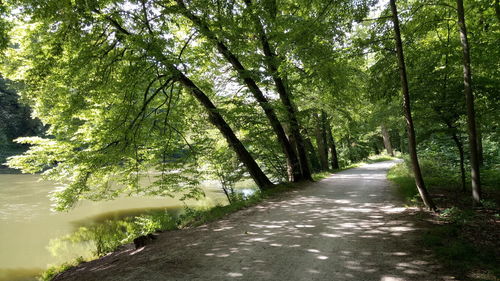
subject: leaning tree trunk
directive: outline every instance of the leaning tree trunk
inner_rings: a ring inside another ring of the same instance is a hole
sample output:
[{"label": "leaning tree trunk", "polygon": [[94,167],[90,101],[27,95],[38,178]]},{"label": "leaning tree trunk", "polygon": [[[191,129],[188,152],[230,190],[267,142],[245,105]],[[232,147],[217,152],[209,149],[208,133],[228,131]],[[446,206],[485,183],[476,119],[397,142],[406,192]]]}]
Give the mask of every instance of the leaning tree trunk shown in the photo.
[{"label": "leaning tree trunk", "polygon": [[433,210],[437,209],[425,186],[418,160],[416,146],[416,140],[411,111],[409,91],[402,44],[397,9],[395,0],[390,0],[390,4],[392,12],[392,16],[396,46],[400,77],[402,87],[403,101],[403,106],[406,123],[408,138],[408,147],[417,188],[424,203],[429,209]]},{"label": "leaning tree trunk", "polygon": [[275,133],[287,160],[287,168],[289,180],[293,182],[300,181],[302,178],[301,167],[297,154],[287,138],[284,130],[275,112],[253,78],[249,76],[249,72],[245,68],[240,61],[237,56],[232,53],[223,41],[219,39],[206,23],[201,20],[198,16],[189,11],[182,0],[176,0],[181,13],[187,18],[199,29],[202,34],[215,43],[219,52],[232,66],[236,71],[263,110]]},{"label": "leaning tree trunk", "polygon": [[[171,62],[158,48],[152,46],[147,49],[158,61],[162,62],[167,69],[176,79],[178,81],[200,102],[207,112],[209,117],[209,121],[216,127],[226,139],[229,145],[237,155],[238,159],[244,164],[253,180],[261,190],[272,188],[274,185],[260,168],[254,159],[234,133],[230,126],[225,121],[207,95],[200,89]],[[136,36],[124,28],[116,21],[108,16],[105,18],[118,30],[116,31],[126,36]]]},{"label": "leaning tree trunk", "polygon": [[186,76],[173,65],[168,65],[169,70],[175,75],[176,75],[178,80],[204,107],[208,114],[210,122],[219,129],[219,130],[226,139],[231,148],[235,151],[240,161],[244,164],[252,178],[261,190],[272,188],[273,184],[263,172],[250,154],[241,142],[236,136],[233,131],[220,114],[215,106],[204,92],[200,89]]},{"label": "leaning tree trunk", "polygon": [[381,127],[381,132],[383,139],[384,146],[388,154],[394,157],[394,154],[390,139],[390,136],[386,126],[384,125],[386,124],[382,124]]},{"label": "leaning tree trunk", "polygon": [[[296,114],[296,110],[292,100],[290,91],[288,90],[279,74],[278,67],[278,59],[269,42],[265,31],[259,18],[254,14],[252,14],[255,26],[262,48],[265,58],[266,65],[272,77],[281,101],[285,108],[287,117],[290,124],[291,130],[296,142],[298,155],[300,163],[302,175],[304,179],[313,181],[312,180],[311,172],[308,163],[306,150],[303,137],[300,132],[300,128]],[[249,9],[252,5],[251,0],[243,0]]]},{"label": "leaning tree trunk", "polygon": [[466,100],[467,114],[467,120],[469,140],[470,159],[471,169],[472,191],[473,200],[474,204],[481,204],[481,187],[480,180],[479,159],[477,141],[477,136],[474,105],[474,98],[472,90],[471,68],[470,61],[470,50],[468,42],[464,11],[463,0],[457,0],[457,7],[458,23],[463,54],[463,60],[464,92]]},{"label": "leaning tree trunk", "polygon": [[340,168],[338,160],[337,152],[335,142],[333,138],[331,127],[329,121],[327,121],[327,139],[328,145],[331,155],[331,165],[333,170],[339,169]]}]

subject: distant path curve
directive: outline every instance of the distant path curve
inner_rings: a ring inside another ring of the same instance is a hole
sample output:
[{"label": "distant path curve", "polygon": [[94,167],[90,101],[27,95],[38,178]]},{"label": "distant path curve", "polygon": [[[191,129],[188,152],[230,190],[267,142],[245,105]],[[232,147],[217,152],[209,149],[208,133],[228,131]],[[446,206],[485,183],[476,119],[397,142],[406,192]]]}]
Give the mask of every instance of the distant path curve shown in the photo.
[{"label": "distant path curve", "polygon": [[163,233],[155,243],[138,250],[130,246],[98,260],[83,264],[58,276],[54,280],[83,280],[87,281],[124,280],[136,281],[177,280],[270,280],[276,281],[309,280],[395,281],[408,280],[444,280],[437,265],[432,263],[432,258],[421,250],[416,241],[417,225],[401,213],[405,210],[394,196],[390,184],[386,179],[386,172],[396,161],[387,161],[367,165],[337,173],[325,179],[283,196],[230,215],[225,219],[196,228]]}]

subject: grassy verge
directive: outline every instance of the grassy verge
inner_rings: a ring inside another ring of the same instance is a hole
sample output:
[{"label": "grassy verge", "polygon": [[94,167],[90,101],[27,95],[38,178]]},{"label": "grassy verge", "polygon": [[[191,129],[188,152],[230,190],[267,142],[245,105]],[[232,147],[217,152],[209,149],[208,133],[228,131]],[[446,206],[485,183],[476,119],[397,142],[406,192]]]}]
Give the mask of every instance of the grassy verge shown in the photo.
[{"label": "grassy verge", "polygon": [[[420,238],[423,245],[434,253],[435,257],[452,272],[466,280],[500,280],[500,269],[498,265],[500,261],[500,256],[498,252],[500,248],[500,213],[498,208],[500,189],[499,172],[486,171],[482,174],[485,182],[483,189],[487,199],[483,203],[483,208],[473,208],[470,192],[465,193],[461,192],[459,178],[450,171],[441,167],[434,161],[425,158],[422,162],[422,169],[427,186],[436,203],[441,209],[440,214],[427,214],[425,230]],[[388,174],[388,178],[396,184],[396,190],[408,205],[422,207],[410,169],[408,160],[393,167]]]}]

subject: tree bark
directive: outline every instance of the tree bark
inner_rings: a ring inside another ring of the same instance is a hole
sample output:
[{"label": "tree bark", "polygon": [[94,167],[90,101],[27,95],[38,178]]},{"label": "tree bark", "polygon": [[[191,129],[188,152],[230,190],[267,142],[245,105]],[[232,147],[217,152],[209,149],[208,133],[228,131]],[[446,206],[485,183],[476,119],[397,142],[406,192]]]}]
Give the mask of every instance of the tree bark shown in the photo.
[{"label": "tree bark", "polygon": [[308,160],[310,161],[311,165],[312,171],[317,172],[321,171],[321,165],[318,156],[314,147],[309,137],[305,136],[304,139],[305,144],[308,154]]},{"label": "tree bark", "polygon": [[404,154],[405,153],[404,149],[405,147],[405,143],[404,132],[400,132],[399,136],[400,140],[400,150],[401,154]]},{"label": "tree bark", "polygon": [[258,86],[255,80],[251,78],[248,72],[237,57],[229,49],[215,34],[209,27],[209,26],[198,17],[189,11],[182,0],[175,0],[180,8],[183,15],[192,21],[195,26],[199,29],[202,34],[215,43],[218,50],[237,72],[240,79],[242,79],[245,84],[266,114],[266,116],[275,133],[287,160],[287,169],[289,181],[296,182],[302,180],[301,166],[297,154],[287,138],[284,130],[274,110]]},{"label": "tree bark", "polygon": [[[279,76],[278,67],[278,58],[270,45],[260,19],[254,13],[253,17],[256,30],[264,53],[266,65],[275,83],[276,89],[279,95],[280,99],[286,110],[287,117],[290,124],[291,130],[296,142],[298,155],[301,167],[302,177],[307,180],[312,180],[311,172],[308,165],[306,149],[305,150],[304,140],[300,132],[300,128],[296,114],[296,110],[292,100],[291,94],[285,85],[282,78]],[[247,7],[251,8],[252,4],[251,0],[244,0]]]},{"label": "tree bark", "polygon": [[457,0],[457,11],[459,31],[463,54],[463,66],[464,88],[464,92],[466,101],[467,113],[467,120],[469,140],[470,159],[471,169],[472,191],[472,195],[474,204],[481,205],[481,190],[478,149],[477,140],[477,136],[474,105],[474,98],[472,88],[470,57],[470,50],[468,42],[467,34],[464,11],[463,0]]},{"label": "tree bark", "polygon": [[465,166],[465,161],[463,145],[455,131],[453,132],[452,133],[452,138],[459,152],[460,163],[461,183],[463,192],[466,192],[466,185]]},{"label": "tree bark", "polygon": [[331,155],[331,165],[333,170],[336,170],[340,168],[338,160],[338,156],[337,154],[335,142],[333,137],[331,128],[330,123],[331,122],[327,122],[327,140],[329,148]]},{"label": "tree bark", "polygon": [[477,139],[478,157],[479,167],[482,167],[484,164],[483,148],[482,135],[482,131],[481,126],[478,125],[477,130]]},{"label": "tree bark", "polygon": [[326,135],[325,124],[326,120],[323,120],[324,114],[323,116],[323,112],[320,117],[316,112],[314,115],[316,121],[315,132],[316,141],[318,149],[318,153],[320,162],[321,171],[327,171],[328,169],[328,149],[326,141]]},{"label": "tree bark", "polygon": [[[214,126],[218,128],[221,133],[226,139],[229,145],[237,155],[238,159],[244,164],[253,180],[261,190],[266,190],[275,186],[263,172],[255,161],[254,159],[234,133],[230,126],[225,121],[207,95],[200,89],[186,76],[179,70],[171,62],[164,54],[153,47],[149,50],[154,57],[165,66],[170,73],[200,102],[207,112],[209,116],[209,120]],[[105,18],[122,34],[127,36],[134,35],[134,34],[126,30],[117,22],[109,16]]]},{"label": "tree bark", "polygon": [[215,106],[204,92],[200,89],[186,76],[173,65],[167,65],[167,66],[171,72],[175,75],[180,83],[201,103],[206,110],[209,116],[209,120],[213,125],[217,127],[222,134],[226,139],[231,148],[235,151],[240,161],[244,164],[252,178],[260,189],[263,190],[273,187],[273,183],[268,178],[262,171],[254,159],[241,142],[236,136],[233,131],[220,114]]},{"label": "tree bark", "polygon": [[402,44],[397,9],[395,0],[390,0],[395,39],[400,78],[402,87],[403,101],[403,108],[406,121],[408,140],[408,147],[417,189],[425,205],[431,210],[435,211],[437,209],[425,186],[419,165],[416,147],[416,140],[413,122],[411,112],[409,89],[408,84]]},{"label": "tree bark", "polygon": [[381,127],[381,132],[383,139],[384,146],[388,154],[394,157],[394,154],[390,139],[390,136],[386,126],[384,125],[386,124],[382,124]]},{"label": "tree bark", "polygon": [[500,20],[500,0],[495,0],[494,3],[494,7],[496,16],[499,22]]}]

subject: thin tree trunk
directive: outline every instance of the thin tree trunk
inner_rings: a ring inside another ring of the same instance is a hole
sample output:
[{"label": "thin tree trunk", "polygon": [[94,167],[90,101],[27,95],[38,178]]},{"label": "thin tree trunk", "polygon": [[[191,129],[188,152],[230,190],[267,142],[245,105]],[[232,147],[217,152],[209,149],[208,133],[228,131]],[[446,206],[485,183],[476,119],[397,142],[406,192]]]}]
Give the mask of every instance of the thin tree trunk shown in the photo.
[{"label": "thin tree trunk", "polygon": [[[292,100],[291,94],[285,85],[282,79],[279,75],[278,68],[278,59],[275,53],[272,49],[267,38],[267,36],[258,16],[253,15],[254,22],[265,57],[265,62],[274,82],[281,101],[285,108],[289,124],[290,122],[291,131],[295,139],[303,178],[307,180],[312,180],[310,169],[308,165],[306,149],[305,150],[304,140],[300,132],[300,128],[296,114],[296,110]],[[250,9],[252,5],[251,0],[244,0],[245,3]]]},{"label": "thin tree trunk", "polygon": [[415,178],[416,185],[420,195],[425,205],[430,209],[434,211],[437,209],[425,186],[419,164],[417,155],[415,134],[411,112],[409,89],[408,84],[402,44],[397,9],[395,0],[390,0],[395,38],[400,77],[402,86],[403,100],[403,106],[406,122],[408,138],[408,147],[412,165],[412,167]]},{"label": "thin tree trunk", "polygon": [[390,139],[390,136],[386,126],[384,125],[386,124],[382,124],[381,127],[381,132],[383,139],[384,146],[388,154],[394,157],[394,154]]},{"label": "thin tree trunk", "polygon": [[499,0],[495,0],[494,3],[494,7],[496,16],[499,21],[500,21],[500,2]]},{"label": "thin tree trunk", "polygon": [[166,65],[172,73],[176,76],[178,80],[205,108],[209,116],[209,120],[213,125],[217,127],[222,134],[226,139],[231,148],[235,151],[240,161],[244,164],[252,178],[261,190],[272,188],[273,184],[262,171],[254,159],[241,142],[236,136],[233,131],[220,114],[215,106],[204,92],[200,89],[186,76],[173,65]]},{"label": "thin tree trunk", "polygon": [[225,187],[222,187],[223,190],[226,196],[229,203],[230,204],[232,204],[231,195],[230,197],[229,193]]},{"label": "thin tree trunk", "polygon": [[339,164],[338,159],[335,142],[333,138],[330,122],[327,122],[327,140],[329,148],[331,155],[331,165],[333,170],[336,170],[340,168]]},{"label": "thin tree trunk", "polygon": [[463,192],[466,192],[466,184],[465,165],[465,161],[463,145],[460,139],[456,133],[457,132],[452,132],[452,138],[459,152],[460,164],[461,181],[462,189]]},{"label": "thin tree trunk", "polygon": [[327,171],[329,169],[328,162],[328,147],[327,132],[328,128],[327,124],[328,120],[327,119],[327,115],[325,111],[323,109],[321,112],[321,135],[324,148],[325,160],[325,167]]},{"label": "thin tree trunk", "polygon": [[479,165],[481,168],[484,164],[483,147],[482,136],[482,132],[481,127],[482,126],[478,125],[477,130],[477,139],[478,155],[478,159]]},{"label": "thin tree trunk", "polygon": [[373,143],[373,147],[375,154],[375,155],[379,155],[381,153],[379,149],[377,144],[375,143]]},{"label": "thin tree trunk", "polygon": [[258,86],[255,80],[249,76],[249,72],[245,68],[240,61],[216,35],[201,19],[189,11],[182,0],[176,0],[182,14],[193,22],[193,23],[200,31],[204,35],[215,43],[219,52],[231,64],[259,104],[264,111],[275,133],[285,155],[286,156],[289,181],[296,182],[302,180],[301,166],[296,153],[286,136],[285,132],[274,110]]},{"label": "thin tree trunk", "polygon": [[405,145],[405,141],[404,132],[400,132],[399,136],[400,140],[400,150],[401,154],[404,154],[405,153],[404,149]]},{"label": "thin tree trunk", "polygon": [[472,191],[472,195],[474,204],[481,204],[481,185],[480,180],[479,159],[477,141],[476,123],[475,119],[474,100],[472,89],[471,69],[470,62],[470,50],[468,42],[464,11],[463,0],[457,0],[457,10],[459,31],[463,54],[464,92],[466,100],[467,114],[467,120],[469,140],[470,159],[471,169]]},{"label": "thin tree trunk", "polygon": [[326,142],[326,133],[324,129],[323,120],[323,116],[319,117],[317,113],[314,114],[315,124],[315,133],[316,141],[318,149],[318,153],[320,161],[320,166],[322,171],[324,171],[328,170],[328,156],[327,158],[328,148]]}]

